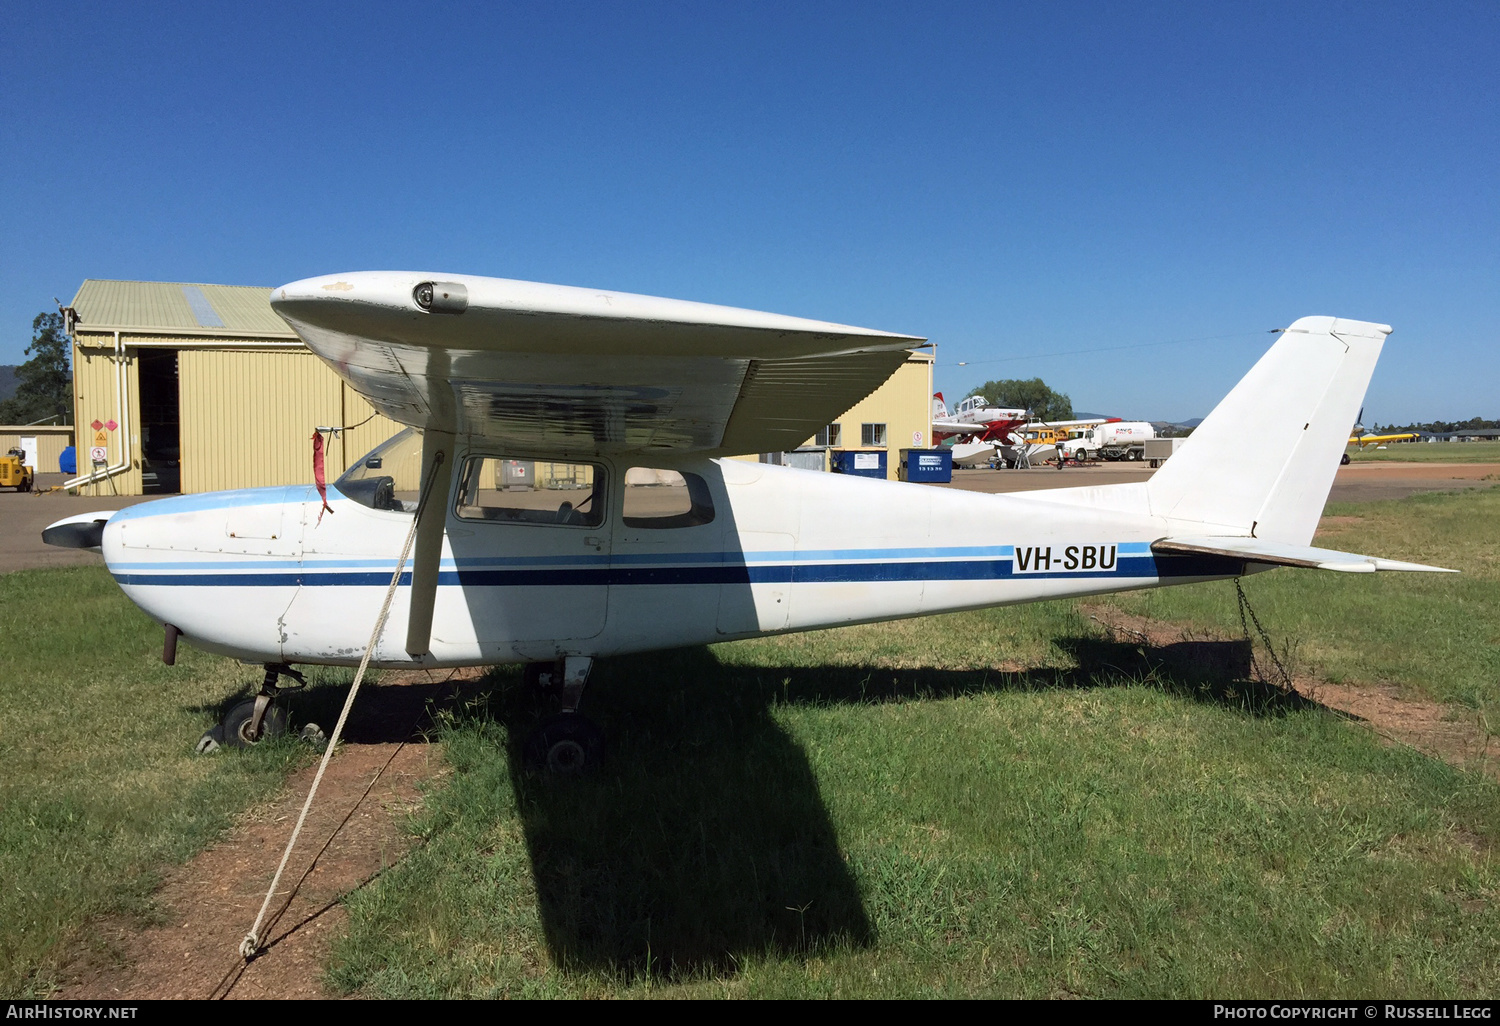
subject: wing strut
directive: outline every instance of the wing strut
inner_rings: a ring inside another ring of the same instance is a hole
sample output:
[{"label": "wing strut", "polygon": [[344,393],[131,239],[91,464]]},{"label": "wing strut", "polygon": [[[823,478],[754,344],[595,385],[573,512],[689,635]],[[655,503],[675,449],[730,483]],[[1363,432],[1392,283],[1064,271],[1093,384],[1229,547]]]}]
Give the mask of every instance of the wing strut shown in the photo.
[{"label": "wing strut", "polygon": [[454,434],[429,430],[424,433],[422,463],[423,499],[416,513],[417,522],[410,595],[408,631],[405,649],[414,659],[429,652],[436,591],[439,576],[442,546],[452,471],[452,456],[455,440]]}]

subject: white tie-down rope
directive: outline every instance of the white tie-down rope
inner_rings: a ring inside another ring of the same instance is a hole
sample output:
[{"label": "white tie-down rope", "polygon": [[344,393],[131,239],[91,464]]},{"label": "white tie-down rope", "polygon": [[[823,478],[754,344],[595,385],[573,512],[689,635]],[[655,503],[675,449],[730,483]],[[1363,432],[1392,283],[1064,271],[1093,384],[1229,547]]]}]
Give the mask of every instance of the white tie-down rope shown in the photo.
[{"label": "white tie-down rope", "polygon": [[300,834],[325,771],[338,743],[372,655],[383,632],[394,596],[399,584],[437,469],[435,464],[419,502],[368,645],[338,720],[328,741],[321,762],[272,882],[251,930],[241,943],[239,951],[244,960],[250,960],[261,948],[259,933],[274,894]]}]

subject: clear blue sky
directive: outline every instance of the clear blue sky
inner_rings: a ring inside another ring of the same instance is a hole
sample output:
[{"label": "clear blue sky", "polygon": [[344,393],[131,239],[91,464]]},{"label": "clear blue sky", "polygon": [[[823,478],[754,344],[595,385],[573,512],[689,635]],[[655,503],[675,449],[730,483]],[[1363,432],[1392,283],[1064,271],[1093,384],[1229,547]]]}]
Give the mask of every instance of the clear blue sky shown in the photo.
[{"label": "clear blue sky", "polygon": [[1410,3],[570,3],[505,4],[44,4],[12,11],[1,41],[0,363],[21,362],[32,318],[89,277],[271,285],[319,273],[397,267],[489,274],[729,304],[927,335],[938,343],[937,383],[952,399],[986,378],[1041,376],[1083,410],[1174,420],[1205,414],[1287,322],[1323,312],[1396,325],[1368,398],[1367,423],[1500,415],[1500,5],[1492,1]]}]

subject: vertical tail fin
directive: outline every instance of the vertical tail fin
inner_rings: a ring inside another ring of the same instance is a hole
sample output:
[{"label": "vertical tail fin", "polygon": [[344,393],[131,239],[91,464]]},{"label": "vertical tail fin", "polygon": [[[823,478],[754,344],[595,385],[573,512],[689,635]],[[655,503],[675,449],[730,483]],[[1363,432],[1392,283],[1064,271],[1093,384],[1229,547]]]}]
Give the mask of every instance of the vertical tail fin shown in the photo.
[{"label": "vertical tail fin", "polygon": [[949,415],[943,396],[941,392],[935,392],[932,397],[932,408],[931,410],[933,419],[947,419]]},{"label": "vertical tail fin", "polygon": [[1170,518],[1193,533],[1238,535],[1305,546],[1312,538],[1383,343],[1392,329],[1386,325],[1321,316],[1298,319],[1281,337],[1146,485],[1152,513]]}]

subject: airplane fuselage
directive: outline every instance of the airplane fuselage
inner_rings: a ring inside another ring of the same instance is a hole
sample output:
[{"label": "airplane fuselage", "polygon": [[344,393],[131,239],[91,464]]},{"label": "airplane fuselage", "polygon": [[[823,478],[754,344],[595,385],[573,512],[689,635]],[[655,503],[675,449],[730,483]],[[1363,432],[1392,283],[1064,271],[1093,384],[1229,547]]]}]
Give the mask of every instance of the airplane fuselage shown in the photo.
[{"label": "airplane fuselage", "polygon": [[[607,458],[590,457],[602,473],[605,514],[598,524],[488,522],[460,516],[453,493],[443,500],[447,510],[430,650],[417,658],[404,651],[411,569],[406,570],[372,663],[386,667],[440,667],[548,660],[564,655],[597,656],[1234,576],[1245,568],[1240,560],[1153,554],[1149,545],[1169,532],[1165,520],[1148,514],[1095,509],[1060,492],[988,495],[723,460],[673,461],[672,468],[701,477],[711,495],[713,519],[689,526],[641,527],[621,514],[622,468]],[[159,622],[172,624],[196,647],[253,662],[356,665],[363,656],[413,514],[370,507],[330,489],[328,514],[312,485],[175,497],[127,508],[108,521],[101,548],[111,573],[134,602]]]}]

